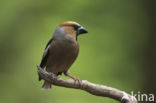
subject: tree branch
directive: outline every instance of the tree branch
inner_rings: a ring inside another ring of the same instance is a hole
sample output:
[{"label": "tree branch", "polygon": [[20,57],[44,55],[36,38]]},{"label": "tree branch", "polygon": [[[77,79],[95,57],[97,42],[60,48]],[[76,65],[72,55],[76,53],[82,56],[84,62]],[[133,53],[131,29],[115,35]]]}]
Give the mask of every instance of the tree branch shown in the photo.
[{"label": "tree branch", "polygon": [[100,85],[89,82],[86,80],[82,80],[82,82],[80,83],[76,82],[73,80],[69,79],[65,79],[56,77],[44,70],[40,67],[38,65],[37,69],[38,67],[38,73],[42,79],[46,80],[47,81],[52,83],[53,85],[60,86],[68,88],[72,88],[79,89],[89,92],[91,94],[98,96],[108,97],[119,101],[122,103],[137,103],[137,100],[132,96],[128,94],[123,91],[110,87],[104,86],[105,85]]}]

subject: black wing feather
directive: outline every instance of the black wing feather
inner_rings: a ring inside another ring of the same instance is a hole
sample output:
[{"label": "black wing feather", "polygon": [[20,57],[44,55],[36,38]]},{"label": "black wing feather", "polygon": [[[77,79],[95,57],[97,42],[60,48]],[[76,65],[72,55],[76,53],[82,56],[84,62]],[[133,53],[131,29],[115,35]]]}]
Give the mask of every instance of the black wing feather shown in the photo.
[{"label": "black wing feather", "polygon": [[42,60],[40,64],[40,67],[43,68],[45,67],[49,54],[49,50],[48,47],[51,43],[53,39],[50,39],[46,46],[45,50],[48,49],[46,53],[44,53]]},{"label": "black wing feather", "polygon": [[[49,53],[49,49],[50,45],[53,40],[54,39],[50,39],[46,46],[45,51],[43,55],[43,57],[41,61],[40,66],[43,70],[46,65],[47,59],[48,61]],[[41,78],[39,75],[39,80],[40,82]]]},{"label": "black wing feather", "polygon": [[49,49],[46,54],[42,59],[41,64],[40,62],[40,67],[43,69],[45,67],[49,54]]}]

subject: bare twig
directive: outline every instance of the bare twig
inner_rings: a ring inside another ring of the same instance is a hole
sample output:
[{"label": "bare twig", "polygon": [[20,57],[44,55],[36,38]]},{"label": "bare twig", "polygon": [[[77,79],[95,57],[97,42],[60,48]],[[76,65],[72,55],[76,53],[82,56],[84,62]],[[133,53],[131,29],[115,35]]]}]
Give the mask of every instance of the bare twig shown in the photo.
[{"label": "bare twig", "polygon": [[51,74],[44,70],[40,67],[38,67],[38,73],[42,79],[43,79],[47,81],[52,83],[53,85],[60,86],[68,88],[72,88],[79,89],[89,92],[91,94],[98,96],[108,97],[119,101],[122,103],[137,103],[137,100],[132,96],[128,94],[123,91],[110,87],[102,85],[95,84],[87,81],[88,80],[82,80],[82,82],[80,83],[76,82],[73,80],[69,79],[57,78],[51,75]]}]

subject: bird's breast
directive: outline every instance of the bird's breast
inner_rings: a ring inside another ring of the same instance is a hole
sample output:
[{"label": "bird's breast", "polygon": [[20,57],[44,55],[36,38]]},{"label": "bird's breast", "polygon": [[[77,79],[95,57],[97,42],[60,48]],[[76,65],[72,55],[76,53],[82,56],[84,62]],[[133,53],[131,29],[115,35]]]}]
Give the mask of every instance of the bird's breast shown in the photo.
[{"label": "bird's breast", "polygon": [[77,57],[78,55],[79,49],[79,45],[77,41],[71,41],[59,40],[55,40],[51,43],[50,54],[50,55],[47,62],[47,68],[49,68],[48,72],[49,71],[50,71],[54,73],[63,72],[69,69],[69,68],[73,63]]},{"label": "bird's breast", "polygon": [[55,41],[51,43],[51,50],[50,48],[51,53],[56,55],[60,55],[64,57],[77,53],[79,49],[79,46],[77,41],[73,41],[59,40],[55,40]]}]

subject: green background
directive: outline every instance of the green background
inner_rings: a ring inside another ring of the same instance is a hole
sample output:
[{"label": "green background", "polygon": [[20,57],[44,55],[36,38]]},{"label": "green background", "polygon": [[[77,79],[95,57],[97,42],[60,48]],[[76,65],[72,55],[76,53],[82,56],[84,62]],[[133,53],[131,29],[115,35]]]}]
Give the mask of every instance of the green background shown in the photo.
[{"label": "green background", "polygon": [[[79,78],[87,80],[94,83],[106,85],[131,93],[131,91],[145,93],[154,93],[156,88],[154,78],[155,70],[154,72],[155,64],[155,38],[154,40],[155,34],[152,19],[155,19],[152,7],[155,8],[153,5],[153,0],[100,0],[92,1],[94,0],[68,0],[64,1],[54,0],[46,0],[42,1],[32,0],[1,0],[0,3],[0,66],[1,64],[0,73],[0,103],[118,103],[117,101],[107,98],[97,97],[83,91],[54,86],[51,91],[44,91],[40,90],[43,82],[38,82],[38,78],[36,66],[40,63],[45,46],[48,41],[51,37],[56,27],[61,23],[65,21],[76,21],[85,27],[89,32],[88,34],[79,36],[78,40],[80,45],[80,52],[76,61],[69,70],[71,74]],[[62,78],[66,78],[65,76],[61,76]],[[152,85],[150,84],[152,80]]]}]

